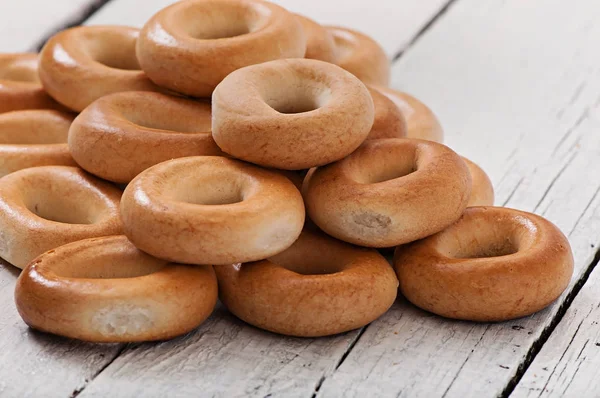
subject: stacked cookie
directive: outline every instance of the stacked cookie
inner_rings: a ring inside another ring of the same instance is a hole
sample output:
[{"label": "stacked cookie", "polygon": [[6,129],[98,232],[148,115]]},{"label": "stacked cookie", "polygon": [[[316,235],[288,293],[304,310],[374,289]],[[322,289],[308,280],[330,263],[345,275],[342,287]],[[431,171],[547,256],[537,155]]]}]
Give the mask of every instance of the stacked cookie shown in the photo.
[{"label": "stacked cookie", "polygon": [[[528,315],[548,305],[566,288],[574,265],[568,240],[552,223],[536,215],[493,206],[493,187],[484,171],[442,143],[443,131],[432,110],[412,96],[389,88],[389,63],[380,45],[359,32],[339,27],[327,27],[261,0],[184,0],[160,11],[140,30],[114,26],[72,28],[51,37],[39,56],[28,54],[0,55],[0,208],[0,257],[23,270],[15,292],[16,305],[25,322],[33,328],[74,338],[98,342],[162,340],[186,333],[201,324],[212,312],[218,297],[233,314],[252,325],[278,333],[297,336],[324,336],[359,328],[378,318],[394,303],[398,289],[418,307],[447,317],[483,321],[497,321]],[[395,248],[393,268],[380,252]]]}]

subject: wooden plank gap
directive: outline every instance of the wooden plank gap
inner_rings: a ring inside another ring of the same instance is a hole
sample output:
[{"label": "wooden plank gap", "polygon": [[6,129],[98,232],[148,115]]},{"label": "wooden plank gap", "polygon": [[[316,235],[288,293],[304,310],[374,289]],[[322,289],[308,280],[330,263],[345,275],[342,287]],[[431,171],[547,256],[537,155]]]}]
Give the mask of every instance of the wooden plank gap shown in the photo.
[{"label": "wooden plank gap", "polygon": [[400,49],[393,55],[391,63],[397,62],[407,50],[413,46],[420,38],[424,34],[444,15],[457,0],[448,0],[444,6],[440,8],[438,12],[433,15],[413,37]]},{"label": "wooden plank gap", "polygon": [[322,385],[325,380],[326,376],[324,375],[322,375],[319,380],[317,384],[311,397],[312,398],[316,398],[319,391]]},{"label": "wooden plank gap", "polygon": [[579,225],[580,220],[581,221],[588,210],[600,192],[600,185],[599,185],[591,198],[588,202],[582,213],[578,218],[575,223],[573,227],[569,232],[568,236],[570,239],[570,237]]},{"label": "wooden plank gap", "polygon": [[[578,333],[585,320],[586,319],[582,319],[582,320],[578,325],[569,343],[562,353],[559,360],[551,371],[550,376],[544,385],[540,394],[540,397],[546,389],[551,378],[555,373],[560,363],[568,352]],[[592,312],[593,308],[589,310],[588,315]],[[560,372],[561,376],[563,372],[564,372],[564,369]],[[585,349],[585,344],[584,347]]]},{"label": "wooden plank gap", "polygon": [[[335,372],[344,362],[353,349],[364,334],[370,324],[361,328],[355,338],[351,341],[346,350],[342,355],[336,365],[333,371]],[[323,374],[319,380],[315,388],[311,398],[316,398],[322,385],[326,379],[329,374]]]},{"label": "wooden plank gap", "polygon": [[546,197],[557,181],[573,161],[579,152],[574,152],[563,166],[553,178],[536,205],[533,211],[535,214]]},{"label": "wooden plank gap", "polygon": [[490,324],[488,324],[476,343],[473,347],[470,354],[465,358],[460,367],[444,392],[442,396],[442,398],[446,398],[449,392],[452,387],[467,363],[471,357],[471,355],[480,344],[484,338],[484,337],[489,330],[490,326]]},{"label": "wooden plank gap", "polygon": [[69,398],[75,398],[81,394],[89,384],[91,382],[105,370],[109,366],[129,347],[133,346],[135,344],[123,344],[116,352],[108,362],[107,362],[100,368],[88,379],[86,379],[85,383],[81,386],[73,391]]},{"label": "wooden plank gap", "polygon": [[77,15],[70,19],[60,26],[57,27],[50,32],[45,34],[45,35],[34,47],[34,51],[39,52],[48,40],[53,36],[59,32],[66,29],[78,26],[80,25],[108,3],[112,0],[92,0],[86,7],[81,10]]},{"label": "wooden plank gap", "polygon": [[362,328],[361,329],[353,341],[348,345],[348,349],[346,351],[341,357],[337,364],[336,363],[335,370],[336,370],[342,365],[352,350],[356,345],[360,339],[364,334],[369,325],[367,325]]},{"label": "wooden plank gap", "polygon": [[586,107],[581,114],[577,119],[573,125],[567,129],[565,133],[556,145],[552,153],[554,156],[560,148],[564,143],[572,134],[589,116],[589,107]]},{"label": "wooden plank gap", "polygon": [[505,388],[500,395],[500,398],[508,398],[512,393],[523,376],[535,358],[558,325],[571,305],[573,301],[579,293],[600,261],[600,248],[595,253],[594,259],[582,276],[574,285],[570,292],[569,292],[560,306],[554,317],[547,327],[543,330],[539,337],[531,346],[527,353],[524,361],[519,366],[514,376],[510,379]]},{"label": "wooden plank gap", "polygon": [[506,206],[510,201],[516,192],[523,182],[525,178],[525,176],[524,176],[519,179],[519,180],[512,191],[510,193],[507,199],[503,202],[502,207],[506,207]]}]

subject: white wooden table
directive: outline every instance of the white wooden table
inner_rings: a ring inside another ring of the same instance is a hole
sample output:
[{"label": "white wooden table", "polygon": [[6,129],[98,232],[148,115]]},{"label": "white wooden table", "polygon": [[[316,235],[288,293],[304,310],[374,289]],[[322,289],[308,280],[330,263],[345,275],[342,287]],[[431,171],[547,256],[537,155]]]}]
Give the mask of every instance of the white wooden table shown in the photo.
[{"label": "white wooden table", "polygon": [[[555,304],[536,315],[506,323],[482,324],[452,321],[428,314],[399,299],[388,313],[365,328],[334,337],[315,339],[285,338],[242,324],[220,306],[208,321],[192,334],[161,344],[97,345],[80,343],[31,331],[20,320],[13,305],[13,290],[18,271],[4,265],[0,267],[0,397],[194,397],[205,396],[232,397],[354,397],[377,396],[424,397],[563,396],[600,397],[600,271],[594,271],[600,247],[600,55],[600,2],[596,0],[369,0],[279,0],[280,4],[324,23],[351,26],[375,37],[394,60],[392,85],[420,97],[439,115],[446,132],[446,144],[480,164],[490,175],[496,188],[497,204],[540,213],[555,223],[568,235],[575,254],[575,273],[569,288]],[[0,0],[0,52],[33,49],[49,32],[72,23],[139,25],[170,0],[113,0],[94,12],[103,1],[93,0]]]}]

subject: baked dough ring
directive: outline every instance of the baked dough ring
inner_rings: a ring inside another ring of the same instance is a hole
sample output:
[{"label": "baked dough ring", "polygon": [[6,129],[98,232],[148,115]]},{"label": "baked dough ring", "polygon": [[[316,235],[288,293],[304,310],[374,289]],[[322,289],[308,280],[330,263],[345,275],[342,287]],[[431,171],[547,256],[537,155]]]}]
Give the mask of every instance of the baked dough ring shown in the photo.
[{"label": "baked dough ring", "polygon": [[69,146],[72,155],[79,165],[87,171],[104,179],[120,183],[127,183],[144,170],[163,161],[175,158],[197,155],[223,155],[211,136],[211,103],[193,101],[158,93],[144,92],[123,92],[113,94],[100,98],[83,111],[75,120],[69,132]]},{"label": "baked dough ring", "polygon": [[306,51],[305,58],[321,60],[327,62],[333,63],[335,59],[335,45],[332,34],[327,29],[311,19],[299,14],[295,14],[295,16],[302,25],[303,30],[306,36]]},{"label": "baked dough ring", "polygon": [[374,105],[374,122],[367,139],[398,138],[402,138],[406,137],[407,129],[407,123],[399,107],[390,99],[375,89],[368,87],[369,91],[372,97]]},{"label": "baked dough ring", "polygon": [[121,233],[121,224],[118,209],[121,191],[112,185],[89,175],[77,167],[57,166],[41,166],[17,171],[0,179],[0,257],[17,267],[22,268],[41,253],[73,241],[94,237],[112,235]]},{"label": "baked dough ring", "polygon": [[135,46],[139,33],[138,29],[120,26],[81,26],[62,31],[52,37],[45,45],[40,54],[39,75],[45,89],[56,100],[73,110],[80,112],[91,103],[102,96],[115,92],[140,90],[145,91],[154,91],[158,89],[140,69],[135,53]]},{"label": "baked dough ring", "polygon": [[361,327],[378,318],[392,305],[396,297],[398,282],[389,264],[377,251],[358,248],[318,233],[305,230],[289,249],[269,259],[252,263],[237,264],[214,267],[219,281],[220,298],[230,311],[243,320],[257,327],[278,333],[295,336],[312,337],[336,334]]},{"label": "baked dough ring", "polygon": [[94,342],[131,342],[168,339],[188,332],[200,325],[211,313],[217,301],[217,281],[212,267],[208,265],[193,266],[169,263],[164,260],[157,259],[137,249],[123,236],[112,236],[78,241],[62,246],[41,255],[25,268],[17,282],[15,293],[16,306],[23,320],[32,328],[72,338]]},{"label": "baked dough ring", "polygon": [[465,157],[462,157],[465,162],[466,163],[472,178],[472,189],[468,204],[468,207],[481,206],[493,206],[494,202],[494,190],[491,181],[485,171],[476,164]]},{"label": "baked dough ring", "polygon": [[213,138],[223,151],[237,158],[264,166],[290,170],[304,169],[333,162],[353,152],[366,138],[373,124],[373,102],[366,87],[352,75],[335,65],[316,60],[290,59],[270,62],[246,67],[233,72],[219,84],[213,95]]},{"label": "baked dough ring", "polygon": [[426,237],[447,227],[459,218],[467,205],[471,189],[471,179],[467,166],[458,155],[444,145],[422,140],[402,139],[367,140],[359,149],[339,162],[311,170],[303,183],[303,193],[308,215],[322,230],[339,239],[363,246],[383,248],[402,244]]},{"label": "baked dough ring", "polygon": [[137,54],[140,64],[149,77],[157,84],[178,92],[197,97],[209,97],[217,85],[230,73],[245,66],[282,58],[300,58],[304,56],[306,48],[306,42],[300,22],[290,13],[275,4],[256,0],[189,0],[176,3],[160,11],[151,18],[142,29],[137,46]]},{"label": "baked dough ring", "polygon": [[38,73],[38,55],[33,53],[13,53],[9,54],[0,54],[0,113],[17,110],[30,109],[56,109],[63,110],[64,108],[50,97],[44,90],[39,80]]},{"label": "baked dough ring", "polygon": [[394,259],[395,268],[400,282],[400,289],[407,299],[420,308],[450,318],[477,321],[501,321],[522,317],[543,309],[558,297],[568,285],[573,271],[573,256],[567,239],[554,224],[539,216],[511,209],[495,207],[474,207],[466,210],[460,220],[442,232],[412,244],[398,247]]},{"label": "baked dough ring", "polygon": [[157,257],[176,262],[196,264],[227,264],[264,259],[286,249],[296,240],[302,230],[305,214],[301,195],[292,182],[281,174],[266,170],[235,160],[222,157],[198,156],[177,159],[161,163],[148,169],[135,178],[125,189],[121,205],[121,212],[125,233],[137,247]]},{"label": "baked dough ring", "polygon": [[73,119],[73,115],[53,110],[23,110],[4,113],[0,114],[0,177],[18,170],[30,167],[49,165],[63,165],[72,166],[76,165],[70,154],[66,141],[70,125]]},{"label": "baked dough ring", "polygon": [[334,63],[345,69],[353,74],[366,84],[386,86],[389,84],[390,74],[390,62],[385,52],[378,43],[368,36],[354,30],[342,27],[328,26],[327,28],[333,36],[334,40],[336,53]]},{"label": "baked dough ring", "polygon": [[380,86],[374,86],[370,89],[376,89],[395,103],[402,113],[406,121],[407,127],[407,138],[423,139],[443,143],[443,130],[437,118],[430,108],[416,98],[406,93]]}]

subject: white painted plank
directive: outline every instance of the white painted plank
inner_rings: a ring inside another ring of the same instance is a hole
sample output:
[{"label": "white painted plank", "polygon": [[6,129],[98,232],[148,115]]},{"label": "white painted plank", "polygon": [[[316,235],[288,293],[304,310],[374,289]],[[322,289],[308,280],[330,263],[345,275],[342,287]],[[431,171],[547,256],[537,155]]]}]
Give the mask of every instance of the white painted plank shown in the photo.
[{"label": "white painted plank", "polygon": [[[600,54],[594,52],[600,32],[595,16],[600,12],[600,4],[592,0],[562,1],[464,0],[457,3],[408,52],[393,69],[393,85],[418,96],[437,113],[446,131],[446,142],[462,154],[475,160],[489,173],[496,187],[498,203],[542,214],[557,224],[570,238],[576,261],[575,282],[589,265],[600,241],[598,198],[600,179],[597,169],[600,141],[597,109],[600,98]],[[401,302],[381,319],[371,324],[342,364],[322,385],[319,396],[360,396],[368,391],[379,396],[401,396],[490,397],[499,395],[517,372],[529,349],[552,320],[564,295],[556,305],[533,316],[507,323],[477,324],[445,320],[425,314]]]},{"label": "white painted plank", "polygon": [[37,332],[28,328],[19,317],[14,304],[14,288],[19,270],[5,263],[0,263],[0,397],[68,397],[80,390],[107,364],[118,354],[121,345],[93,345]]},{"label": "white painted plank", "polygon": [[[509,2],[462,0],[404,57],[395,71],[395,83],[423,99],[438,113],[447,131],[447,142],[485,167],[497,186],[498,199],[516,207],[545,214],[569,234],[575,252],[578,275],[589,264],[600,233],[597,194],[600,181],[594,170],[598,146],[596,118],[599,56],[595,53],[593,39],[598,37],[598,29],[591,24],[599,5],[581,0],[568,5],[555,1],[544,1],[544,13],[540,13],[541,0],[527,4],[513,0]],[[535,316],[509,323],[485,325],[448,321],[420,311],[400,300],[386,316],[370,326],[338,370],[333,370],[356,333],[327,339],[288,339],[247,327],[220,311],[196,333],[169,343],[143,345],[125,352],[83,391],[82,396],[129,396],[135,392],[148,396],[156,389],[160,396],[190,393],[228,396],[309,395],[322,377],[326,377],[319,394],[325,396],[373,394],[415,396],[495,396],[505,387],[530,347],[556,311],[556,306]]]},{"label": "white painted plank", "polygon": [[[349,27],[360,31],[371,36],[380,43],[387,53],[392,56],[405,47],[415,34],[445,5],[448,0],[424,0],[418,1],[376,0],[370,1],[367,8],[363,0],[272,0],[276,3],[292,11],[314,19],[320,23],[328,25],[340,25]],[[87,24],[119,24],[140,27],[155,13],[162,8],[177,1],[174,0],[146,0],[143,4],[136,0],[117,0],[108,3],[87,21]]]},{"label": "white painted plank", "polygon": [[339,359],[358,334],[353,332],[336,337],[309,339],[284,337],[248,326],[235,318],[219,305],[214,315],[196,331],[187,336],[160,344],[143,344],[127,350],[120,356],[83,391],[80,397],[192,397],[196,396],[227,397],[263,397],[269,394],[288,397],[310,397],[323,376],[332,372]]},{"label": "white painted plank", "polygon": [[51,1],[25,0],[12,1],[8,0],[2,0],[0,7],[0,52],[16,52],[33,51],[43,38],[60,28],[71,23],[81,17],[86,9],[95,0],[55,0]]},{"label": "white painted plank", "polygon": [[582,289],[561,321],[533,362],[514,391],[511,397],[596,397],[600,388],[600,302],[598,295],[600,288],[600,270],[596,269],[592,274],[590,279]]},{"label": "white painted plank", "polygon": [[[514,391],[514,397],[529,397],[596,396],[600,386],[598,375],[600,368],[600,299],[598,295],[600,288],[600,270],[596,267],[589,280],[583,287],[556,328],[533,361]],[[574,102],[583,98],[592,100],[561,147],[574,147],[589,153],[588,161],[580,166],[578,172],[566,170],[562,179],[566,185],[566,189],[579,192],[583,189],[590,190],[594,188],[580,183],[594,180],[598,164],[600,140],[590,137],[597,137],[600,126],[600,85],[597,80],[588,79],[578,90]],[[571,235],[582,235],[592,237],[600,237],[600,198],[597,191]],[[596,240],[588,242],[581,241],[577,250],[589,252],[590,257],[600,246]],[[569,211],[568,205],[577,195],[565,195],[564,210]],[[551,202],[550,209],[557,206]],[[600,68],[596,68],[596,75],[600,72]]]}]

